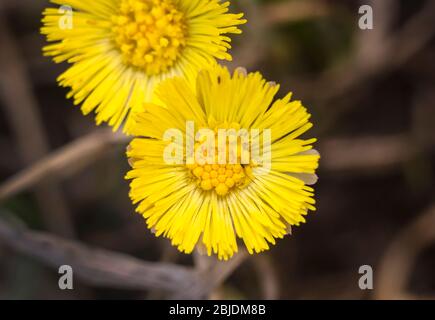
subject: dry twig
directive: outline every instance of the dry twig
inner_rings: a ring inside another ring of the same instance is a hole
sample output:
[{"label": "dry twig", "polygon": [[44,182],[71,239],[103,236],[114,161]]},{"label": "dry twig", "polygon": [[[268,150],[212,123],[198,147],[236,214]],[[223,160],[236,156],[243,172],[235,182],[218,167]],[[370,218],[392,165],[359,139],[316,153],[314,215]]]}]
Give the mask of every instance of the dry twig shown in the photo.
[{"label": "dry twig", "polygon": [[410,276],[416,260],[421,252],[427,247],[435,242],[435,237],[435,205],[433,205],[412,223],[404,228],[393,240],[387,249],[381,261],[378,271],[378,280],[375,284],[375,299],[406,299],[429,298],[427,297],[418,297],[408,292],[407,287]]},{"label": "dry twig", "polygon": [[322,156],[321,163],[321,167],[330,171],[343,171],[350,170],[364,172],[367,170],[381,170],[384,172],[388,169],[394,168],[411,158],[416,152],[409,138],[405,135],[391,135],[389,136],[371,136],[356,138],[333,138],[326,140],[320,145],[320,149]]},{"label": "dry twig", "polygon": [[[187,295],[188,299],[206,298],[216,288],[220,285],[245,261],[249,254],[244,250],[242,250],[234,255],[230,261],[217,261],[215,257],[210,257],[203,255],[196,256],[196,258],[203,261],[196,264],[196,271],[200,278],[203,279],[203,285],[199,282],[192,288]],[[173,299],[180,299],[181,297],[180,292],[172,296]]]},{"label": "dry twig", "polygon": [[102,249],[92,248],[76,242],[41,232],[30,231],[23,227],[14,226],[3,219],[0,219],[0,240],[8,246],[21,253],[32,257],[56,269],[63,265],[70,265],[73,269],[76,276],[87,283],[97,286],[137,290],[162,290],[170,294],[169,298],[190,299],[195,299],[207,296],[214,288],[222,283],[239,265],[246,257],[246,253],[237,254],[233,259],[227,262],[218,262],[213,259],[211,266],[205,273],[189,268],[166,263],[155,263],[143,261],[127,255]]},{"label": "dry twig", "polygon": [[263,254],[257,256],[251,260],[257,272],[257,277],[259,281],[263,297],[263,299],[270,300],[274,300],[279,299],[280,295],[280,289],[278,276],[275,269],[273,262],[270,256],[271,255]]},{"label": "dry twig", "polygon": [[327,2],[316,0],[305,0],[301,1],[287,1],[264,4],[261,8],[263,20],[269,25],[273,25],[281,23],[285,23],[321,17],[328,15],[331,12],[330,7]]},{"label": "dry twig", "polygon": [[4,220],[0,220],[0,238],[5,244],[19,252],[32,257],[56,269],[63,265],[70,265],[77,276],[88,283],[98,286],[140,290],[155,289],[160,289],[172,292],[189,288],[196,280],[194,273],[187,268],[167,264],[146,262],[123,254],[100,249],[91,248],[79,243],[40,232],[29,231],[24,228],[13,227]]},{"label": "dry twig", "polygon": [[13,176],[7,181],[0,185],[0,202],[18,193],[31,188],[48,177],[55,176],[58,181],[74,175],[87,166],[92,164],[104,154],[112,150],[112,146],[119,144],[126,143],[130,138],[121,134],[114,134],[110,129],[96,131],[78,139],[47,156],[41,159],[27,168]]}]

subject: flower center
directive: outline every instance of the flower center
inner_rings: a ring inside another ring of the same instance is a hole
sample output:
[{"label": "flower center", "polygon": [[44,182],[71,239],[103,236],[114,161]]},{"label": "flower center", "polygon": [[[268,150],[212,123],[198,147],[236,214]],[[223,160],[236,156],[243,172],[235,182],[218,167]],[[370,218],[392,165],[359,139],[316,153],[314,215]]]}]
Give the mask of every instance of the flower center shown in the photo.
[{"label": "flower center", "polygon": [[[241,188],[249,184],[252,178],[252,169],[256,166],[249,160],[246,165],[246,159],[249,159],[249,143],[238,136],[230,142],[229,140],[224,140],[224,148],[220,143],[217,133],[219,129],[215,127],[214,131],[216,135],[214,143],[210,150],[206,143],[196,143],[194,147],[195,163],[186,165],[197,185],[205,191],[214,190],[220,196],[224,196],[237,187]],[[200,164],[198,160],[198,154],[202,155],[204,159],[212,159],[212,161],[208,160],[204,163]],[[230,126],[225,125],[225,129],[232,128],[239,128],[238,124],[231,124]],[[214,153],[210,156],[209,152],[214,149]]]},{"label": "flower center", "polygon": [[222,165],[217,164],[209,165],[211,164],[201,165],[196,164],[188,166],[189,170],[195,178],[199,187],[205,191],[214,190],[218,195],[223,196],[229,193],[231,189],[238,187],[242,187],[248,183],[249,183],[249,174],[253,169],[249,166],[243,166],[239,164],[231,165],[232,164]]},{"label": "flower center", "polygon": [[118,14],[112,17],[113,25],[112,29],[114,34],[114,39],[122,55],[125,62],[135,67],[145,71],[149,76],[160,74],[168,71],[175,63],[179,57],[183,48],[186,44],[187,28],[183,13],[177,10],[173,0],[121,0]]}]

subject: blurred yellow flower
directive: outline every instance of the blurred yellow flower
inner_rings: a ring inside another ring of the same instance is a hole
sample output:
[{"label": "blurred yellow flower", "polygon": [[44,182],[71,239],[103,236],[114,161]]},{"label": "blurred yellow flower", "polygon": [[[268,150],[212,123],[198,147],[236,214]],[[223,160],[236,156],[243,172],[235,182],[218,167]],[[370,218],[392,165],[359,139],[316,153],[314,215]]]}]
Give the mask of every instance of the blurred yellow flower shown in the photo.
[{"label": "blurred yellow flower", "polygon": [[147,111],[136,115],[132,133],[135,137],[128,148],[127,154],[133,169],[125,177],[131,180],[130,196],[140,214],[146,219],[148,227],[158,236],[162,235],[172,240],[172,244],[184,253],[191,253],[197,245],[203,247],[210,256],[213,252],[220,259],[229,259],[238,249],[237,237],[242,239],[249,253],[260,252],[269,249],[269,244],[275,244],[275,239],[284,237],[292,226],[304,222],[308,210],[315,210],[314,190],[308,186],[317,180],[315,170],[318,166],[319,154],[311,148],[316,139],[302,140],[299,136],[313,127],[309,121],[310,115],[300,101],[291,101],[291,92],[282,99],[273,100],[280,86],[265,81],[260,73],[248,73],[243,69],[237,69],[232,76],[227,69],[216,65],[199,73],[194,87],[185,78],[177,77],[162,82],[155,90],[161,105],[150,104],[145,107]]},{"label": "blurred yellow flower", "polygon": [[[47,8],[43,13],[41,32],[53,43],[44,47],[44,54],[52,57],[56,63],[67,61],[72,66],[57,79],[60,85],[71,89],[67,98],[74,98],[75,105],[82,104],[82,113],[87,114],[95,110],[97,125],[107,121],[115,130],[126,120],[124,129],[127,133],[132,123],[132,115],[143,110],[143,103],[152,101],[154,88],[161,81],[172,76],[183,76],[190,80],[195,79],[198,70],[213,63],[218,59],[232,60],[228,52],[231,40],[226,34],[242,32],[236,26],[247,22],[242,19],[243,14],[228,14],[229,3],[212,0],[68,0],[69,5],[58,8]],[[65,0],[51,0],[52,3],[63,5]]]}]

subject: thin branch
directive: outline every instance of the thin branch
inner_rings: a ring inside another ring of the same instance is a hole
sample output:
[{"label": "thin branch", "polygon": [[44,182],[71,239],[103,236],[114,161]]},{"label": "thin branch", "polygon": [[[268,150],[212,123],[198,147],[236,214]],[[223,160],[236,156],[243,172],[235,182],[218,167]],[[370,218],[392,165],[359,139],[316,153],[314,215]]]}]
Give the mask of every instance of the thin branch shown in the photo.
[{"label": "thin branch", "polygon": [[435,35],[435,2],[431,0],[427,0],[424,6],[420,10],[419,12],[410,18],[393,39],[393,47],[391,57],[393,57],[391,62],[396,68],[404,63],[405,63],[418,52],[428,45]]},{"label": "thin branch", "polygon": [[[219,261],[214,257],[209,257],[204,255],[196,256],[197,262],[196,272],[202,281],[197,283],[194,287],[192,287],[188,293],[180,292],[170,297],[173,299],[180,299],[184,294],[184,298],[189,299],[198,299],[207,298],[209,294],[211,294],[213,290],[222,284],[249,256],[245,250],[242,250],[236,254],[228,261]],[[198,258],[203,261],[198,263]]]},{"label": "thin branch", "polygon": [[127,255],[97,248],[93,248],[77,242],[41,232],[27,230],[20,222],[11,223],[0,217],[0,241],[9,247],[21,253],[34,258],[47,265],[57,269],[62,265],[70,265],[78,278],[87,283],[95,286],[137,290],[162,290],[169,294],[169,298],[188,299],[198,299],[207,296],[218,286],[247,258],[247,252],[242,252],[234,256],[230,261],[224,262],[216,261],[214,257],[209,257],[213,262],[208,270],[199,272],[194,269],[175,265],[175,264],[147,262]]},{"label": "thin branch", "polygon": [[[346,61],[326,71],[312,80],[307,79],[304,81],[299,78],[291,78],[285,79],[288,83],[298,87],[299,94],[306,95],[318,101],[329,101],[343,96],[352,92],[376,76],[398,68],[407,62],[427,45],[435,37],[435,2],[430,0],[426,2],[420,10],[413,16],[397,31],[391,31],[397,13],[399,2],[392,0],[377,1],[373,0],[365,2],[373,7],[374,15],[374,30],[357,30],[354,54]],[[312,92],[317,92],[313,97]]]},{"label": "thin branch", "polygon": [[117,144],[127,143],[129,137],[119,134],[115,134],[108,129],[94,132],[67,145],[47,156],[41,159],[32,165],[8,179],[7,181],[0,185],[0,202],[18,193],[31,188],[47,177],[55,176],[58,181],[71,176],[93,163],[103,155],[112,149],[110,147]]},{"label": "thin branch", "polygon": [[32,257],[56,269],[63,265],[70,265],[73,269],[74,275],[90,284],[97,286],[139,290],[158,289],[170,292],[178,292],[182,290],[187,290],[197,282],[197,276],[191,269],[170,264],[146,262],[130,256],[101,249],[92,248],[76,242],[39,232],[29,231],[22,227],[14,227],[4,220],[0,219],[0,239],[8,246],[21,253]]},{"label": "thin branch", "polygon": [[263,254],[257,256],[251,260],[257,272],[257,278],[259,281],[261,289],[263,295],[263,299],[270,300],[274,300],[279,299],[280,295],[280,285],[277,273],[274,266],[273,261],[270,256],[271,255]]},{"label": "thin branch", "polygon": [[272,3],[266,3],[261,6],[262,15],[264,20],[268,25],[272,25],[297,21],[322,17],[330,14],[331,10],[330,5],[326,1],[310,0],[304,0],[300,1],[288,1]]},{"label": "thin branch", "polygon": [[410,159],[417,151],[406,135],[389,135],[387,136],[369,136],[357,138],[330,138],[322,143],[319,148],[322,155],[321,163],[321,167],[327,170],[332,171],[358,170],[362,171],[367,170],[379,169],[384,171],[389,168],[393,168]]},{"label": "thin branch", "polygon": [[427,247],[435,242],[435,205],[433,205],[412,223],[404,228],[393,240],[387,249],[382,259],[377,273],[378,277],[375,286],[375,299],[408,299],[429,298],[427,297],[419,297],[408,292],[407,287],[410,276],[416,260],[421,252]]}]

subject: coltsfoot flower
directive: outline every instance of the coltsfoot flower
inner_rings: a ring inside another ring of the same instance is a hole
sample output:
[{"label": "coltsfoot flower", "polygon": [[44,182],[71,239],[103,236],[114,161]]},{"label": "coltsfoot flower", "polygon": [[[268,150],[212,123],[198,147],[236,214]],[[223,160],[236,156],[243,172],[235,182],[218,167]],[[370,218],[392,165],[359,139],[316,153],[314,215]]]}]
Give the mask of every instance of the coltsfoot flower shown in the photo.
[{"label": "coltsfoot flower", "polygon": [[229,259],[238,249],[238,239],[242,240],[250,253],[258,253],[268,249],[275,241],[289,233],[289,227],[303,223],[308,210],[315,210],[314,190],[306,184],[314,184],[317,179],[315,171],[318,166],[319,155],[311,146],[317,139],[300,139],[301,135],[311,128],[310,115],[300,101],[291,101],[291,92],[282,99],[273,100],[280,87],[274,83],[265,81],[260,73],[249,73],[239,68],[232,75],[225,67],[216,66],[198,73],[196,86],[192,87],[186,79],[177,77],[165,81],[155,90],[161,105],[151,104],[146,107],[147,111],[137,115],[132,131],[134,137],[127,152],[132,169],[125,178],[132,179],[130,196],[140,214],[145,218],[148,226],[158,236],[164,235],[182,252],[191,253],[197,245],[209,254],[216,253],[219,259]]},{"label": "coltsfoot flower", "polygon": [[[232,60],[229,52],[231,39],[226,35],[242,33],[237,26],[247,21],[242,18],[243,14],[228,14],[229,3],[213,0],[70,0],[67,7],[45,9],[41,31],[51,43],[44,48],[44,54],[52,57],[56,63],[67,61],[71,65],[67,71],[58,77],[58,81],[61,86],[71,88],[67,98],[73,98],[76,105],[80,104],[84,114],[95,111],[97,125],[107,121],[115,130],[126,120],[124,131],[128,132],[131,125],[132,114],[143,111],[143,102],[152,101],[155,86],[164,79],[178,75],[191,80],[196,78],[198,70],[213,63],[218,59]],[[64,5],[64,0],[50,0],[53,4]]]}]

